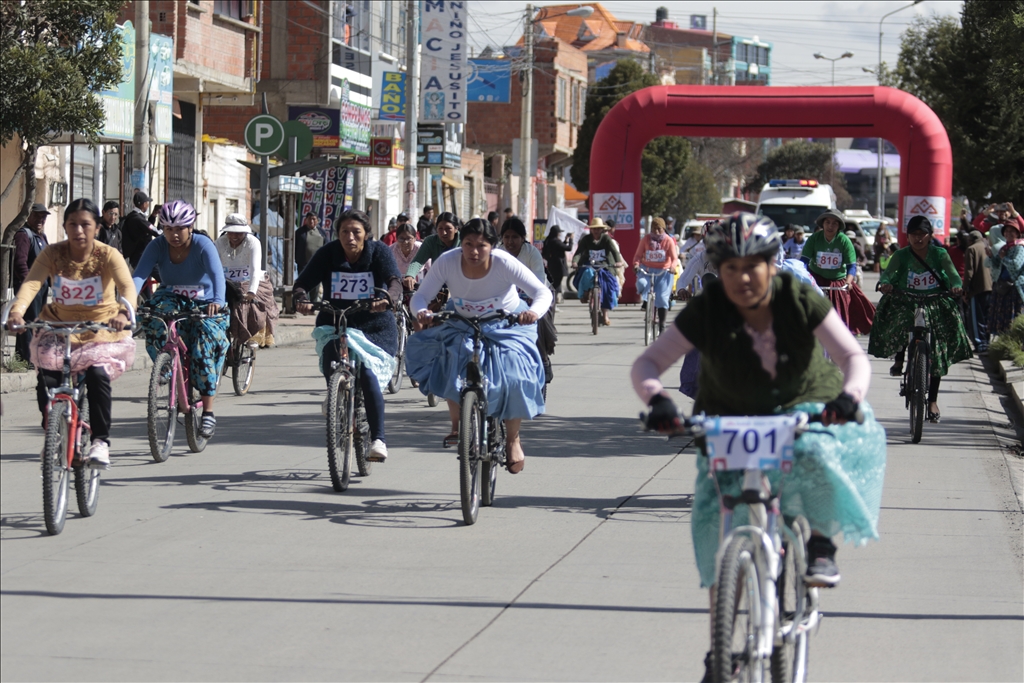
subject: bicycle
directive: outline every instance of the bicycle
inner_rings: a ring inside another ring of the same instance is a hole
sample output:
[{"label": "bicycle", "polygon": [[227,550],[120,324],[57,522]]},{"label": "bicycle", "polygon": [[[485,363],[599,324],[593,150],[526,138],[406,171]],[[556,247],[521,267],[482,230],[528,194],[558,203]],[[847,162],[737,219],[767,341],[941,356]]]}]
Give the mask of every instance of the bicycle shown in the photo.
[{"label": "bicycle", "polygon": [[645,309],[644,324],[644,342],[646,346],[656,340],[659,334],[660,327],[655,304],[655,287],[660,278],[667,276],[671,277],[671,273],[662,269],[653,269],[640,265],[637,272],[647,275],[650,279],[650,285],[645,300],[646,305]]},{"label": "bicycle", "polygon": [[[682,420],[674,435],[693,436],[701,453],[709,459],[709,472],[718,493],[720,508],[720,541],[716,559],[716,577],[712,621],[711,678],[716,681],[763,681],[766,665],[774,682],[800,682],[806,679],[809,637],[820,623],[818,587],[802,581],[807,569],[806,544],[810,537],[810,527],[803,515],[780,523],[782,487],[774,493],[765,472],[771,470],[791,471],[793,463],[793,443],[821,417],[796,412],[783,415],[747,417],[696,415]],[[726,471],[743,471],[742,493],[739,497],[722,494],[717,473]],[[748,506],[750,523],[733,527],[733,512],[738,505]],[[647,416],[642,414],[641,420],[647,428]],[[863,423],[863,415],[858,414],[857,421]]]},{"label": "bicycle", "polygon": [[906,363],[900,386],[900,395],[905,397],[905,404],[909,411],[910,430],[912,443],[919,443],[922,437],[927,405],[927,399],[931,365],[931,331],[924,303],[930,300],[945,296],[953,296],[948,292],[918,293],[898,289],[894,289],[888,294],[906,297],[917,302],[914,314],[914,325],[908,336]]},{"label": "bicycle", "polygon": [[[118,331],[108,325],[94,322],[53,322],[40,320],[26,323],[18,329],[47,331],[64,338],[63,378],[59,387],[47,389],[48,401],[45,416],[46,432],[41,466],[44,522],[50,536],[62,533],[66,519],[71,472],[74,473],[77,506],[82,517],[89,517],[95,514],[98,504],[101,473],[105,466],[92,466],[89,456],[92,440],[91,427],[86,420],[89,412],[85,372],[73,379],[71,371],[71,336],[82,332],[106,330]],[[120,297],[118,301],[126,307],[131,328],[135,325],[135,310],[125,298]],[[11,301],[4,307],[0,327],[6,327],[9,313],[15,302]]]},{"label": "bicycle", "polygon": [[433,319],[443,323],[452,319],[462,321],[473,328],[473,354],[467,365],[460,393],[460,408],[458,454],[460,466],[460,494],[463,519],[467,526],[476,523],[480,506],[492,505],[496,488],[497,469],[505,463],[507,436],[504,421],[498,418],[488,416],[488,407],[486,395],[487,379],[482,372],[480,364],[480,353],[483,341],[483,324],[503,320],[512,323],[518,321],[518,316],[500,311],[477,317],[468,317],[454,311],[443,311],[432,315]]},{"label": "bicycle", "polygon": [[[236,395],[243,396],[249,391],[254,377],[256,360],[256,346],[248,340],[242,341],[229,333],[230,344],[223,372],[225,374],[231,369],[233,389]],[[253,303],[242,300],[238,305],[242,306],[250,305]]]},{"label": "bicycle", "polygon": [[[406,295],[401,306],[397,306],[395,311],[398,339],[395,370],[387,387],[390,394],[395,394],[401,390],[404,379],[405,349],[408,337],[413,331],[413,323],[414,319],[408,308],[408,299]],[[406,291],[407,295],[412,293]]]},{"label": "bicycle", "polygon": [[609,270],[607,264],[603,263],[597,264],[589,264],[579,267],[588,267],[594,270],[594,276],[593,285],[589,292],[589,303],[588,301],[592,332],[593,335],[597,335],[599,326],[604,324],[601,307],[601,295],[600,276],[599,271],[604,270]]},{"label": "bicycle", "polygon": [[198,453],[205,449],[209,438],[200,435],[202,418],[202,402],[190,375],[190,358],[188,349],[178,332],[178,324],[184,320],[197,321],[212,317],[222,317],[228,314],[220,313],[210,316],[198,311],[162,313],[143,306],[139,311],[140,316],[161,321],[167,331],[165,343],[154,361],[149,384],[147,411],[147,430],[152,458],[159,463],[166,461],[173,446],[179,411],[183,416],[187,441],[191,452]]},{"label": "bicycle", "polygon": [[[332,363],[332,371],[328,380],[326,411],[327,415],[326,440],[328,465],[333,489],[337,492],[345,492],[350,484],[354,460],[360,477],[369,476],[373,467],[368,455],[371,442],[370,430],[359,380],[362,370],[362,364],[357,354],[350,354],[347,343],[348,327],[348,316],[356,312],[369,310],[376,300],[364,299],[355,302],[346,309],[337,309],[328,301],[311,304],[316,311],[330,311],[334,316],[334,323],[339,345],[340,361]],[[391,299],[386,290],[375,288],[373,293],[380,294],[393,306]]]}]

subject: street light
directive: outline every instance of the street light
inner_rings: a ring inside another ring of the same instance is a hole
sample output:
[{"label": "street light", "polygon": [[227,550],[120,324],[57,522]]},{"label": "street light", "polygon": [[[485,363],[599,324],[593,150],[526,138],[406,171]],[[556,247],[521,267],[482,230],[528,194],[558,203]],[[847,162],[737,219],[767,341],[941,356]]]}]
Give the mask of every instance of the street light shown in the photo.
[{"label": "street light", "polygon": [[[527,5],[525,12],[525,28],[524,33],[525,59],[521,69],[524,76],[522,83],[523,98],[521,112],[519,187],[519,215],[528,229],[532,229],[531,202],[532,175],[528,171],[532,155],[532,120],[533,112],[532,79],[534,37],[533,33],[534,11],[533,5]],[[546,14],[546,8],[542,8],[538,20],[560,16],[588,17],[594,12],[593,7],[582,5],[570,10],[551,15]]]},{"label": "street light", "polygon": [[[855,55],[851,52],[847,51],[838,57],[834,58],[826,57],[820,52],[813,55],[815,59],[823,59],[832,62],[832,86],[835,87],[835,63],[842,59],[851,58]],[[834,172],[836,148],[835,145],[835,139],[833,136],[832,141],[832,157],[830,167],[830,185],[834,185]]]},{"label": "street light", "polygon": [[[876,212],[878,217],[882,218],[884,209],[884,190],[883,167],[883,140],[879,137],[877,140],[877,168],[876,185],[877,195]],[[915,0],[909,4],[892,11],[882,16],[879,22],[879,40],[877,69],[875,73],[878,85],[882,85],[882,41],[883,35],[882,26],[886,18],[896,13],[919,4],[922,0]]]}]

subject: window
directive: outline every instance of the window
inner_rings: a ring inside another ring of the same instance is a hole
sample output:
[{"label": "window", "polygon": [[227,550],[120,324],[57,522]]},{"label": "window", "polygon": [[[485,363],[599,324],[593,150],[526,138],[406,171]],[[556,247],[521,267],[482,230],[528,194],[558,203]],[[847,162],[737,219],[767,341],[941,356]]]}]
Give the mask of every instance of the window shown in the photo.
[{"label": "window", "polygon": [[736,54],[735,59],[739,62],[747,62],[747,45],[743,43],[739,43],[736,47]]},{"label": "window", "polygon": [[384,2],[384,12],[382,22],[382,43],[383,51],[394,56],[394,35],[393,12],[393,2]]},{"label": "window", "polygon": [[758,50],[758,64],[764,66],[769,66],[769,48],[765,47],[759,47]]},{"label": "window", "polygon": [[567,84],[568,86],[566,79],[559,77],[558,80],[558,90],[557,97],[558,101],[557,106],[557,114],[560,119],[566,119],[566,114]]},{"label": "window", "polygon": [[247,20],[251,15],[250,0],[215,0],[214,5],[214,13],[241,21]]},{"label": "window", "polygon": [[587,96],[587,87],[582,85],[581,84],[579,97],[580,99],[580,107],[578,124],[582,125],[585,118],[585,107]]},{"label": "window", "polygon": [[578,124],[580,117],[579,113],[580,105],[580,90],[579,83],[573,80],[572,89],[572,93],[571,122]]},{"label": "window", "polygon": [[239,200],[234,198],[229,198],[225,200],[226,206],[226,210],[227,214],[238,213],[239,211]]},{"label": "window", "polygon": [[207,226],[207,231],[209,235],[215,239],[219,234],[219,229],[220,227],[218,221],[217,200],[210,200],[208,205]]}]

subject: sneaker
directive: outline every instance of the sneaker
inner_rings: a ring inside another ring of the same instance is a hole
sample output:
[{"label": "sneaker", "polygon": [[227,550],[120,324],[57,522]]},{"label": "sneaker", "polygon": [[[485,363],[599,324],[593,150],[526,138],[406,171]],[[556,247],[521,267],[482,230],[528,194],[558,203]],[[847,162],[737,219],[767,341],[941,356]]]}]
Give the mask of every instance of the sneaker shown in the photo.
[{"label": "sneaker", "polygon": [[105,470],[110,468],[109,446],[103,439],[93,439],[88,455],[88,466],[93,469],[101,469]]},{"label": "sneaker", "polygon": [[840,572],[835,560],[836,547],[829,538],[813,536],[807,543],[808,566],[804,580],[807,585],[818,587],[836,587],[840,581]]},{"label": "sneaker", "polygon": [[202,416],[201,427],[200,425],[199,436],[203,438],[208,439],[214,435],[216,427],[216,419],[213,413],[208,412],[204,412]]},{"label": "sneaker", "polygon": [[371,462],[384,462],[388,456],[388,450],[386,445],[381,439],[375,439],[371,444],[367,460]]}]

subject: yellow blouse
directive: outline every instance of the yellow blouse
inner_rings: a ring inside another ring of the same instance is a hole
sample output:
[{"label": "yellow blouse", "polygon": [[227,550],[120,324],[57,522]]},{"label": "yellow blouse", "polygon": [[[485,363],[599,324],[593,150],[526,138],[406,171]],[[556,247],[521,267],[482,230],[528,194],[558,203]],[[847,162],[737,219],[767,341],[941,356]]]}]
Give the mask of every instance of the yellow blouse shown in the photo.
[{"label": "yellow blouse", "polygon": [[[19,289],[12,311],[23,315],[45,282],[50,278],[54,301],[43,307],[38,319],[56,322],[85,321],[107,323],[124,309],[118,302],[118,292],[130,302],[136,301],[137,293],[128,267],[123,257],[116,249],[96,241],[91,254],[84,262],[74,261],[71,257],[70,246],[67,240],[47,246],[36,258],[25,281]],[[72,343],[103,342],[117,341],[130,337],[131,331],[114,332],[102,330],[97,332],[83,332],[72,337]],[[96,277],[100,278],[101,292],[95,292],[95,305],[87,298],[91,293],[86,285],[85,295],[72,284],[68,290],[59,285],[58,280],[83,282]]]}]

